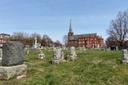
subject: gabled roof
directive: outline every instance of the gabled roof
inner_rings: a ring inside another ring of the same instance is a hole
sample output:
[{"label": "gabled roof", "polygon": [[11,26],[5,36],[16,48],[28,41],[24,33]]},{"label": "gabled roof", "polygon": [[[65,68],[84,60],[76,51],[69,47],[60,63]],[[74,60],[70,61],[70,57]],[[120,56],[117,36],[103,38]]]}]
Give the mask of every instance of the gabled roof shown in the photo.
[{"label": "gabled roof", "polygon": [[81,37],[89,37],[93,36],[97,37],[97,34],[96,33],[92,33],[90,34],[81,34],[75,35],[73,36],[74,40],[76,40],[80,38]]}]

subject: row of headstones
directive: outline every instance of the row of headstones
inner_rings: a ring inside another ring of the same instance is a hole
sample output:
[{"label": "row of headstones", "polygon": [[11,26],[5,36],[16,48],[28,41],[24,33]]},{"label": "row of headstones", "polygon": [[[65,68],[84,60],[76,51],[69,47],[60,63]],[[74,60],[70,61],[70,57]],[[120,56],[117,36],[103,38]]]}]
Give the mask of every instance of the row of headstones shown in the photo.
[{"label": "row of headstones", "polygon": [[[65,60],[65,56],[62,48],[55,48],[53,49],[54,55],[53,54],[52,64],[59,64],[60,62],[71,61],[75,61],[77,59],[77,55],[75,49],[75,47],[71,47],[69,50],[69,52],[67,56],[66,55],[67,60],[66,58]],[[45,54],[43,53],[41,49],[38,51],[40,51],[37,58],[43,60],[45,58]]]},{"label": "row of headstones", "polygon": [[[65,61],[65,58],[64,53],[62,49],[63,48],[58,48],[54,49],[54,54],[52,62],[54,64],[59,64],[61,62]],[[75,49],[75,47],[71,47],[69,50],[69,54],[65,57],[67,57],[67,61],[75,61],[77,59],[77,55]]]},{"label": "row of headstones", "polygon": [[[54,63],[58,63],[64,60],[64,55],[63,50],[68,50],[65,48],[66,49],[60,48],[54,48],[56,47],[52,48],[54,50],[54,54],[52,62]],[[124,63],[128,63],[128,50],[127,49],[123,49],[121,55],[121,62]],[[75,48],[73,47],[71,47],[69,51],[70,52],[68,56],[67,55],[69,61],[70,60],[74,60],[77,58],[74,56],[77,56],[75,52]],[[44,59],[45,56],[43,52],[41,50],[43,49],[39,49],[40,51],[40,53],[38,55],[38,59]],[[80,52],[85,52],[86,50],[86,48],[79,48]],[[27,54],[31,51],[27,50]]]},{"label": "row of headstones", "polygon": [[[62,49],[60,48],[55,48],[54,50],[54,54],[52,62],[54,64],[58,64],[64,60],[65,60],[64,57],[64,53]],[[69,60],[73,61],[77,59],[77,55],[75,49],[75,47],[71,47],[69,51],[69,53],[67,57],[67,60],[71,61]],[[121,63],[126,63],[124,64],[128,63],[128,50],[127,49],[123,49],[121,52]],[[45,56],[43,52],[40,50],[40,54],[38,56],[39,59],[44,59]]]},{"label": "row of headstones", "polygon": [[[0,79],[7,79],[11,78],[11,77],[16,75],[21,74],[25,71],[27,67],[24,65],[21,64],[23,64],[24,60],[23,62],[23,45],[21,43],[15,42],[12,42],[8,43],[3,46],[2,65],[4,67],[0,67]],[[57,48],[54,50],[54,54],[52,62],[54,64],[59,64],[63,59],[64,61],[64,54],[61,48]],[[73,48],[72,46],[69,51],[68,59],[71,60],[73,60],[74,61],[77,57],[75,50],[74,46]],[[123,63],[128,63],[128,49],[127,51],[126,49],[122,51],[122,55],[121,60]],[[40,56],[44,56],[43,52],[40,49],[40,54],[41,52]],[[22,66],[18,66],[18,65],[23,65]]]}]

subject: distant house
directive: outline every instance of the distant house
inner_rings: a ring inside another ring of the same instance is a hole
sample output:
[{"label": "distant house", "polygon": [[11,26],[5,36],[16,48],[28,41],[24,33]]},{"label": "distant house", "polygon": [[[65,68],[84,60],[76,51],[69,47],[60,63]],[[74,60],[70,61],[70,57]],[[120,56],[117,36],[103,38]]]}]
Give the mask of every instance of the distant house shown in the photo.
[{"label": "distant house", "polygon": [[70,25],[68,35],[68,47],[72,47],[73,46],[77,48],[79,47],[92,48],[103,48],[104,42],[103,38],[102,37],[97,35],[96,33],[88,34],[84,34],[74,35],[74,32],[72,30],[72,26],[70,21]]},{"label": "distant house", "polygon": [[1,33],[0,36],[0,47],[2,47],[4,43],[6,43],[10,37],[10,35],[9,34]]}]

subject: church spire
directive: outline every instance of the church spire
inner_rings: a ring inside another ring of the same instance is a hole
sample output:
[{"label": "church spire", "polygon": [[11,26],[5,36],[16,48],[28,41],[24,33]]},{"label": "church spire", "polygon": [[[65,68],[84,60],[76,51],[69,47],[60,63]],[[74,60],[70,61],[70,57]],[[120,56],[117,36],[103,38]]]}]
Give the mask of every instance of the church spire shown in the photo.
[{"label": "church spire", "polygon": [[70,32],[74,32],[72,30],[72,26],[71,19],[70,20],[69,31]]}]

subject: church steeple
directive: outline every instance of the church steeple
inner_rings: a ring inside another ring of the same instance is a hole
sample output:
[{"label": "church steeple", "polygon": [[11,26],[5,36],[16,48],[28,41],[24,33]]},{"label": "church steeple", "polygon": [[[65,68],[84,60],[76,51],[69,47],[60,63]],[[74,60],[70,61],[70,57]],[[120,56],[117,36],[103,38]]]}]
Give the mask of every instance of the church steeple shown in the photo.
[{"label": "church steeple", "polygon": [[70,33],[74,32],[72,30],[72,26],[71,19],[70,20],[69,31]]},{"label": "church steeple", "polygon": [[70,36],[70,37],[74,35],[72,28],[72,25],[71,20],[70,18],[69,29],[68,36]]}]

